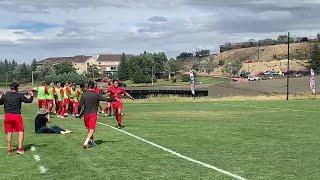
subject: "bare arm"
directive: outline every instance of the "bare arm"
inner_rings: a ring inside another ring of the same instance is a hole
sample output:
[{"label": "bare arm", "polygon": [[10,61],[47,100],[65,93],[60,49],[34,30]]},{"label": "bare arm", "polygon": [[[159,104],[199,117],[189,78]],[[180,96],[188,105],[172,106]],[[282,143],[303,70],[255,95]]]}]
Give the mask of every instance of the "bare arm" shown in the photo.
[{"label": "bare arm", "polygon": [[0,93],[0,105],[3,105],[4,103],[4,97],[3,99],[4,95],[1,91]]},{"label": "bare arm", "polygon": [[135,100],[129,93],[125,92],[123,93],[128,97],[133,100]]}]

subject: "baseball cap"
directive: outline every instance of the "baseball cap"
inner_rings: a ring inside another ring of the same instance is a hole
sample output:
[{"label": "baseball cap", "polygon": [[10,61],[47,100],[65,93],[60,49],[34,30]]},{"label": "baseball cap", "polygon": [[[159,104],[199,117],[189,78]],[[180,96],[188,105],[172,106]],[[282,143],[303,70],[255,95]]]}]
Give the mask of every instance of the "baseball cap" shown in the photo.
[{"label": "baseball cap", "polygon": [[19,85],[17,82],[14,82],[10,84],[10,88],[13,89],[18,89]]}]

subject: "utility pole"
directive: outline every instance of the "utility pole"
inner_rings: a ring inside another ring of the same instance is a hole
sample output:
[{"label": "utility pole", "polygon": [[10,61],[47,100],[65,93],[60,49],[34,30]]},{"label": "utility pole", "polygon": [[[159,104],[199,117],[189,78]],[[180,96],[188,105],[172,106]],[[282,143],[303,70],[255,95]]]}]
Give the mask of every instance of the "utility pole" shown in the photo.
[{"label": "utility pole", "polygon": [[260,62],[260,44],[258,42],[258,62]]},{"label": "utility pole", "polygon": [[154,66],[153,64],[151,71],[152,69],[152,86],[154,86]]},{"label": "utility pole", "polygon": [[33,70],[31,75],[32,77],[32,89],[34,86],[34,71]]},{"label": "utility pole", "polygon": [[288,32],[288,54],[287,69],[287,89],[286,100],[289,100],[289,70],[290,66],[289,68],[290,64],[290,32]]},{"label": "utility pole", "polygon": [[6,86],[8,86],[8,71],[6,74]]}]

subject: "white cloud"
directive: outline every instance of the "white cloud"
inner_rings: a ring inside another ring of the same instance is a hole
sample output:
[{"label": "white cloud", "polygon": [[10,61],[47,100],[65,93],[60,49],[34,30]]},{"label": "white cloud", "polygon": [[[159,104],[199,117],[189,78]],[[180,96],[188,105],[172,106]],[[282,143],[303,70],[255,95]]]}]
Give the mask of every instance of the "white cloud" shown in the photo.
[{"label": "white cloud", "polygon": [[[229,0],[163,0],[159,1],[147,0],[93,0],[89,2],[85,0],[57,0],[53,1],[31,0],[0,0],[0,14],[2,18],[0,26],[0,58],[15,58],[22,61],[30,60],[34,57],[41,59],[50,56],[60,56],[83,54],[114,53],[124,52],[138,54],[144,51],[165,51],[170,56],[175,56],[182,51],[187,50],[191,51],[199,47],[217,50],[219,44],[230,41],[234,42],[247,40],[252,38],[257,39],[262,38],[275,37],[283,32],[290,31],[297,35],[310,32],[314,33],[320,30],[320,26],[317,22],[320,14],[320,1],[312,0],[282,0],[278,1],[274,0],[243,0],[239,1]],[[44,25],[43,27],[19,28],[13,29],[9,27],[22,25],[29,22],[38,22],[34,25]]]}]

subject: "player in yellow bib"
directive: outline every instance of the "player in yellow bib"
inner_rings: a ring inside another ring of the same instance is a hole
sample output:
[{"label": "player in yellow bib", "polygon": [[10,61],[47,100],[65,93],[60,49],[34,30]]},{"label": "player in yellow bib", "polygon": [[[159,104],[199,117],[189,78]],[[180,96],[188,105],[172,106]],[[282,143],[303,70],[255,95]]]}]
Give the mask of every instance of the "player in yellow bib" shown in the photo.
[{"label": "player in yellow bib", "polygon": [[48,93],[48,92],[45,82],[41,82],[41,85],[37,88],[34,89],[38,92],[37,93],[38,103],[39,109],[46,108],[47,104],[46,106],[46,96]]},{"label": "player in yellow bib", "polygon": [[80,90],[77,89],[75,84],[72,84],[72,86],[70,92],[70,99],[72,104],[73,114],[74,117],[79,117],[79,110],[78,110],[80,98],[81,93]]},{"label": "player in yellow bib", "polygon": [[50,83],[47,88],[48,94],[46,94],[47,106],[49,113],[52,114],[52,111],[55,99],[56,94],[56,90],[54,86],[54,83]]},{"label": "player in yellow bib", "polygon": [[58,101],[57,106],[58,106],[57,111],[57,117],[60,118],[64,118],[64,109],[65,111],[64,102],[64,91],[62,86],[61,88],[61,83],[57,83],[57,93],[56,91],[57,99],[57,103]]}]

